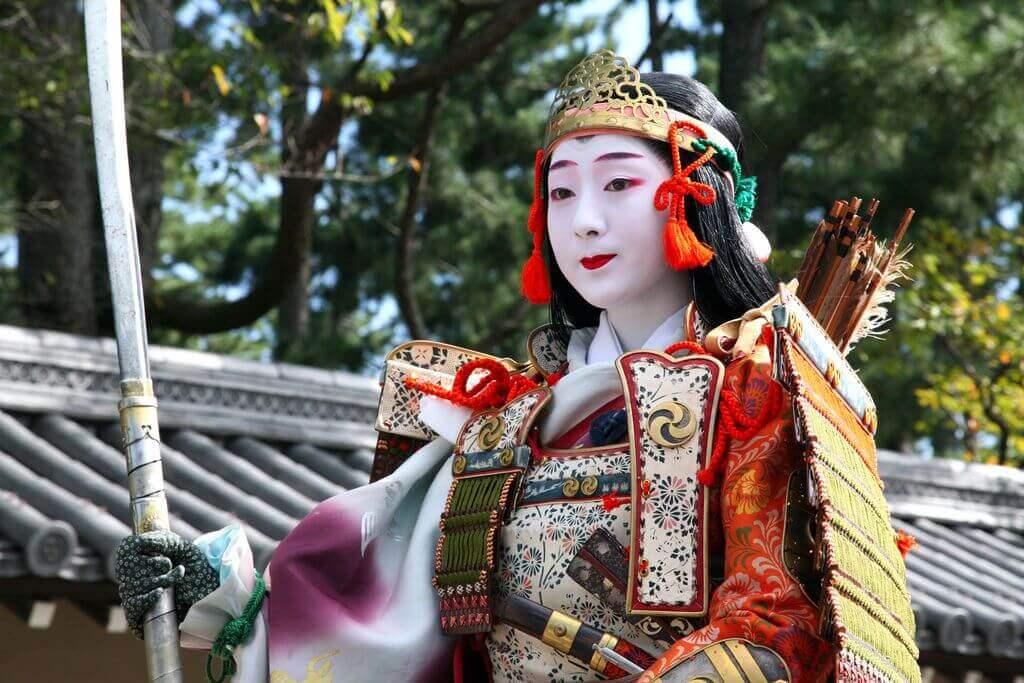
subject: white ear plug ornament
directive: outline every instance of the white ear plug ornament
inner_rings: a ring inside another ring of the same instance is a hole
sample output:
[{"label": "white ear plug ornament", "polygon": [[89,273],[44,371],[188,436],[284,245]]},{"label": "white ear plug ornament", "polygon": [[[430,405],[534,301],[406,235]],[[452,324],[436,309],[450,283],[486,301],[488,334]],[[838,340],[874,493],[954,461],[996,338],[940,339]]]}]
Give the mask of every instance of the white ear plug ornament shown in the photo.
[{"label": "white ear plug ornament", "polygon": [[743,223],[742,227],[742,231],[756,259],[762,263],[766,263],[770,256],[772,247],[766,235],[754,224],[748,221]]}]

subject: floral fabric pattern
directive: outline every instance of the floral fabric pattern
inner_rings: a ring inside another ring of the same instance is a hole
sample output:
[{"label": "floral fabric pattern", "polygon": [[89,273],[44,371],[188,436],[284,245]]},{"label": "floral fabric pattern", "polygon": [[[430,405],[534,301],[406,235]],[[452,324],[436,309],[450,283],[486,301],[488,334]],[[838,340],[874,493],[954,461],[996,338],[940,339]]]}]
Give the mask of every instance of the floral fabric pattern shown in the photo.
[{"label": "floral fabric pattern", "polygon": [[[785,400],[779,414],[748,440],[731,442],[720,494],[720,509],[724,536],[725,580],[712,594],[707,625],[678,641],[640,677],[641,683],[651,683],[705,645],[736,636],[777,651],[789,667],[794,683],[825,681],[832,671],[832,647],[817,635],[818,608],[805,596],[796,580],[788,573],[783,561],[784,516],[789,476],[801,463],[801,453],[795,441],[790,403]],[[756,414],[768,394],[767,389],[772,379],[769,348],[760,343],[751,355],[727,365],[725,386],[740,395],[748,414]]]},{"label": "floral fabric pattern", "polygon": [[[499,596],[515,594],[572,616],[593,627],[622,636],[635,643],[656,649],[654,641],[573,580],[567,573],[570,562],[597,529],[606,529],[622,544],[628,544],[630,504],[606,512],[599,500],[585,501],[567,501],[518,507],[503,529],[496,581]],[[518,681],[593,681],[598,675],[586,666],[569,658],[532,637],[499,622],[487,636],[486,645],[491,661],[495,683]],[[629,457],[625,452],[567,458],[552,458],[528,472],[526,481],[599,475],[628,469]]]}]

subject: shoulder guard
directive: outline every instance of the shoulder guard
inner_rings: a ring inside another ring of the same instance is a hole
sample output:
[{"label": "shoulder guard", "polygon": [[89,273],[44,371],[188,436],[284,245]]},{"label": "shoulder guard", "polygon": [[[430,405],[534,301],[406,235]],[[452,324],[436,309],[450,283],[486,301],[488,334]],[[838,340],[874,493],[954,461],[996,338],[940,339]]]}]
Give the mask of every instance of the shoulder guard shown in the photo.
[{"label": "shoulder guard", "polygon": [[795,429],[809,467],[808,502],[816,510],[817,570],[821,577],[822,634],[837,647],[836,680],[893,681],[920,681],[914,623],[903,560],[898,549],[877,470],[874,436],[877,419],[874,403],[859,378],[824,330],[796,296],[784,294],[770,309],[775,338],[775,375],[792,394]]},{"label": "shoulder guard", "polygon": [[530,334],[527,341],[527,352],[529,360],[534,370],[546,379],[550,375],[561,370],[566,362],[567,348],[567,342],[558,335],[555,326],[548,324],[534,329]]},{"label": "shoulder guard", "polygon": [[465,363],[482,358],[491,358],[510,367],[517,365],[510,359],[499,359],[483,353],[448,344],[426,340],[414,340],[402,344],[387,354],[381,380],[381,390],[375,427],[379,434],[371,476],[371,482],[391,473],[409,456],[437,435],[420,420],[420,393],[406,386],[405,379],[411,377],[432,382],[447,389],[451,388],[456,373]]},{"label": "shoulder guard", "polygon": [[451,388],[455,375],[462,366],[471,361],[484,358],[495,360],[512,369],[518,366],[515,360],[506,358],[502,359],[480,352],[444,343],[427,340],[414,340],[402,344],[387,354],[381,382],[382,387],[375,428],[380,432],[427,441],[437,436],[430,428],[419,420],[419,392],[407,387],[405,383],[406,378],[413,377],[419,380],[425,380],[447,389]]}]

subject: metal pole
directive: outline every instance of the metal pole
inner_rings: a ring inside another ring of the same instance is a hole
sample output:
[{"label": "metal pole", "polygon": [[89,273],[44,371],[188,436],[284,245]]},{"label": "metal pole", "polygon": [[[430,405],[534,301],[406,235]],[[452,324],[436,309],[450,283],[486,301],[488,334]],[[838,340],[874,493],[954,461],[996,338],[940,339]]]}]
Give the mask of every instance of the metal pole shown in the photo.
[{"label": "metal pole", "polygon": [[[168,514],[163,482],[156,401],[150,376],[141,271],[128,164],[122,64],[120,0],[85,0],[84,7],[88,69],[95,148],[106,246],[108,258],[121,382],[121,399],[118,405],[126,461],[132,523],[135,533],[168,529]],[[149,682],[180,683],[183,679],[180,661],[178,627],[174,605],[173,589],[167,589],[146,617],[144,631]]]}]

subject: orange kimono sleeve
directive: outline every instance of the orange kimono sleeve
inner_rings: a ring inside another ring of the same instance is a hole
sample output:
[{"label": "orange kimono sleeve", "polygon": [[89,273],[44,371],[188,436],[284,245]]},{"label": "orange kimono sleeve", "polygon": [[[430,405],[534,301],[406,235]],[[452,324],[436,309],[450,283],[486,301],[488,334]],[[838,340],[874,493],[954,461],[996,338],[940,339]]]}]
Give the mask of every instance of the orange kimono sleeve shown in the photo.
[{"label": "orange kimono sleeve", "polygon": [[791,682],[824,681],[832,669],[832,647],[817,635],[818,608],[787,569],[783,555],[786,510],[790,476],[803,466],[802,455],[795,439],[789,394],[773,379],[770,346],[758,342],[750,355],[727,364],[723,394],[731,393],[732,404],[748,418],[758,417],[738,438],[731,438],[722,455],[719,496],[724,545],[724,581],[711,596],[707,625],[675,642],[639,679],[648,682],[664,676],[666,681],[676,679],[665,675],[693,658],[702,657],[709,663],[731,651],[727,664],[742,665],[748,643],[753,645],[758,662],[764,656],[784,662]]}]

